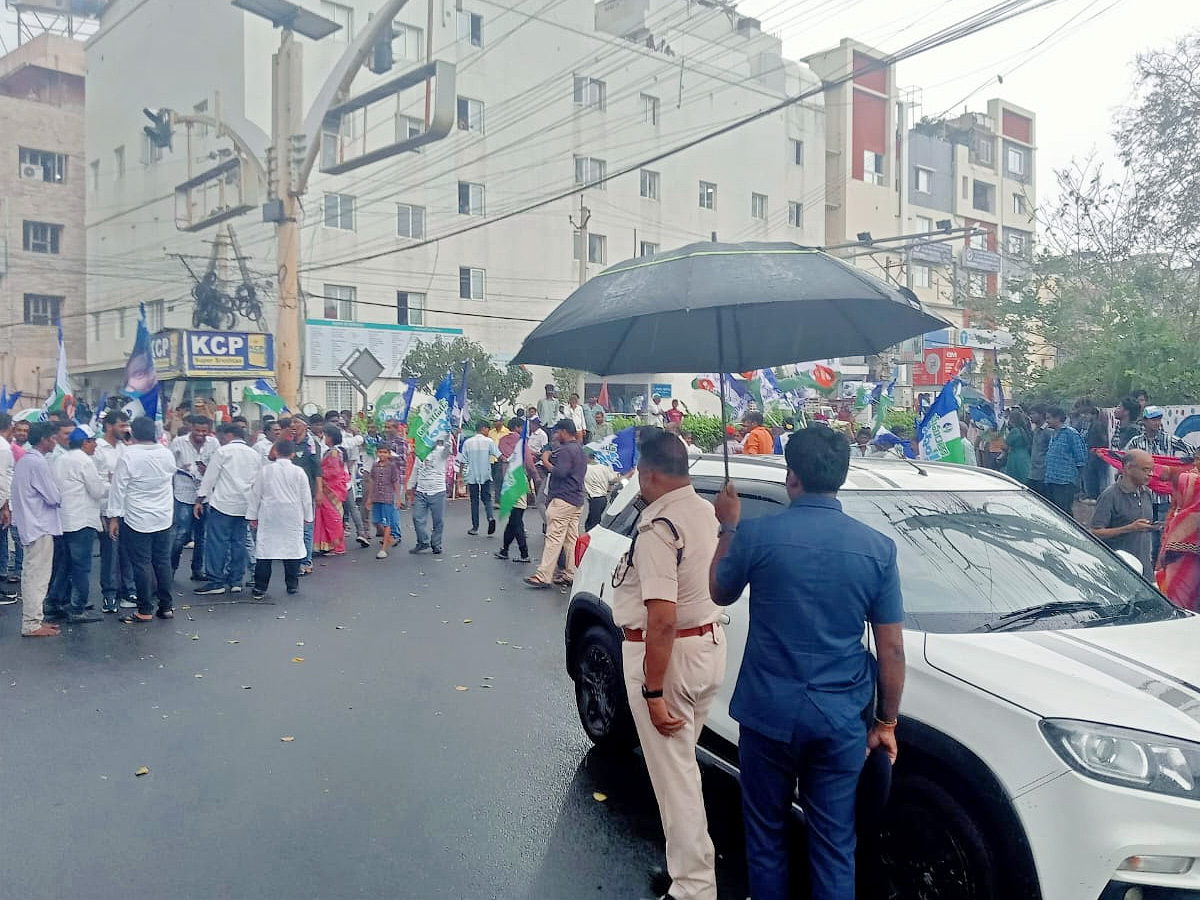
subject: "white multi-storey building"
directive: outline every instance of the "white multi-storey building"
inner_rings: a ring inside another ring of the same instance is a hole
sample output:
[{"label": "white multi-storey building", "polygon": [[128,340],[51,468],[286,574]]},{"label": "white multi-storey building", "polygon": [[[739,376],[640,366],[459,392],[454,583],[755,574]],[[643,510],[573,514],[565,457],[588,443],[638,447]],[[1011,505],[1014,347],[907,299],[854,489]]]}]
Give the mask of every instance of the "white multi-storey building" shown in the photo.
[{"label": "white multi-storey building", "polygon": [[[681,0],[563,0],[550,4],[431,0],[411,3],[395,22],[395,70],[383,78],[361,70],[353,94],[431,58],[456,64],[458,104],[455,128],[445,140],[336,177],[314,173],[302,202],[300,272],[309,342],[322,320],[460,329],[502,359],[514,354],[525,334],[577,286],[581,277],[622,259],[701,240],[788,240],[815,246],[824,243],[825,117],[820,95],[658,162],[636,164],[820,83],[808,66],[782,59],[780,41],[722,4]],[[88,43],[88,368],[96,386],[112,388],[131,345],[138,302],[147,301],[151,327],[187,327],[191,317],[190,279],[176,253],[202,270],[217,229],[187,235],[175,230],[174,187],[217,161],[230,143],[203,128],[176,129],[173,151],[158,151],[143,134],[143,106],[221,115],[253,146],[264,148],[271,121],[271,56],[280,40],[269,24],[221,0],[113,0],[103,9],[99,33]],[[380,0],[306,0],[302,5],[343,26],[329,38],[303,46],[304,99],[308,105],[352,37]],[[417,88],[344,128],[343,153],[351,156],[385,136],[415,134],[426,126],[425,91]],[[275,276],[274,229],[255,210],[231,221],[251,271]],[[311,365],[303,381],[304,398],[322,406],[350,406],[349,383],[313,374]],[[633,165],[632,172],[492,225],[488,221]],[[642,393],[665,377],[610,379],[610,392]],[[583,206],[589,215],[586,248],[576,236]]]}]

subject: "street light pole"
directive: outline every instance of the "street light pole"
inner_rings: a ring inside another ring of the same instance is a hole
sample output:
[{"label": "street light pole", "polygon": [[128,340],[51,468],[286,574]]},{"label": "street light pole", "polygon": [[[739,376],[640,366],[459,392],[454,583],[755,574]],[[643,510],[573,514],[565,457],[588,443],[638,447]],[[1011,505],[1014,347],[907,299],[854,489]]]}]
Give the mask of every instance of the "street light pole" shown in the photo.
[{"label": "street light pole", "polygon": [[282,217],[278,224],[276,252],[279,308],[275,333],[276,375],[278,392],[291,409],[298,408],[301,370],[300,363],[299,255],[299,231],[297,217],[299,188],[292,145],[293,137],[303,132],[301,88],[302,80],[302,48],[294,39],[293,31],[284,28],[280,48],[273,58],[273,112],[272,145],[274,149],[274,162],[272,192],[282,205]]}]

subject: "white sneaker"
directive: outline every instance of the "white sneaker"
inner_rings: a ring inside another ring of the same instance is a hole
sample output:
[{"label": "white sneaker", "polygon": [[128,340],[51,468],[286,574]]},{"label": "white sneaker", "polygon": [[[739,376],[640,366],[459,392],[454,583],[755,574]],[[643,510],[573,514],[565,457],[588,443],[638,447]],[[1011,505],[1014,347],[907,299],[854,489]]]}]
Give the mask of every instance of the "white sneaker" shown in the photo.
[{"label": "white sneaker", "polygon": [[384,559],[388,557],[388,554],[386,550],[380,550],[376,555],[376,559]]},{"label": "white sneaker", "polygon": [[127,599],[123,599],[119,601],[119,608],[124,609],[137,609],[139,605],[135,602],[131,601]]},{"label": "white sneaker", "polygon": [[238,585],[230,586],[230,594],[240,594],[243,590],[242,586]]}]

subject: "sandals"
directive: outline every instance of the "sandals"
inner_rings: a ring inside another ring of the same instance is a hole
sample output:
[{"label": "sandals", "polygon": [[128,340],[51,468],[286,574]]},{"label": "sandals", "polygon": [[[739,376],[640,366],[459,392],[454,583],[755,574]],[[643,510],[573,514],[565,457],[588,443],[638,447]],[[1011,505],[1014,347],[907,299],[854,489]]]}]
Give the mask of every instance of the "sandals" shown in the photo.
[{"label": "sandals", "polygon": [[139,613],[134,613],[121,618],[120,622],[124,624],[147,624],[153,621],[154,616],[147,616],[143,618]]},{"label": "sandals", "polygon": [[52,625],[43,623],[37,630],[30,632],[23,632],[22,637],[42,637],[59,636],[60,632],[59,627]]},{"label": "sandals", "polygon": [[554,586],[552,584],[541,579],[536,574],[523,579],[523,580],[528,586],[539,589],[549,589]]}]

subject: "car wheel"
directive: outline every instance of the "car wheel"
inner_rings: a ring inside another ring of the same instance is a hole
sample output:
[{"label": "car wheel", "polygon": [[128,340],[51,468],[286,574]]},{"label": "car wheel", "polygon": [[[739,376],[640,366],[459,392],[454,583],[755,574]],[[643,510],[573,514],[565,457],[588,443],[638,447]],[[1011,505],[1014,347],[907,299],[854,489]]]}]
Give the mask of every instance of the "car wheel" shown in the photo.
[{"label": "car wheel", "polygon": [[589,738],[597,748],[609,752],[625,752],[637,746],[636,730],[630,712],[624,683],[619,643],[614,635],[602,625],[593,625],[586,630],[579,640],[575,681],[577,706],[581,723]]},{"label": "car wheel", "polygon": [[896,900],[998,900],[997,873],[985,834],[955,797],[937,783],[925,777],[915,776],[897,781],[886,812],[882,840],[881,862],[889,890],[888,896]]}]

